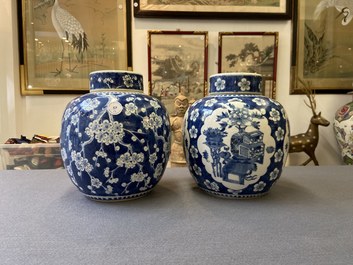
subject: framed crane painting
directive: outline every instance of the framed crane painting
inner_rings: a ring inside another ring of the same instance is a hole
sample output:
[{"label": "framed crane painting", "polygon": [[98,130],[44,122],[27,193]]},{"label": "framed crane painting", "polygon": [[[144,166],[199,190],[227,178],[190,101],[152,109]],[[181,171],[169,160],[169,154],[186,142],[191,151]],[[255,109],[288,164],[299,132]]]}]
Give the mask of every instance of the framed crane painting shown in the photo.
[{"label": "framed crane painting", "polygon": [[149,94],[160,99],[164,104],[170,114],[175,113],[175,101],[181,96],[188,98],[189,104],[198,99],[204,97],[207,86],[208,39],[208,33],[203,31],[193,32],[195,31],[156,31],[150,30],[148,33],[148,68]]},{"label": "framed crane painting", "polygon": [[293,28],[293,44],[291,78],[291,94],[299,94],[304,93],[302,84],[309,84],[311,89],[315,90],[316,93],[329,94],[335,94],[346,93],[353,90],[353,38],[351,37],[353,33],[353,0],[296,0]]},{"label": "framed crane painting", "polygon": [[110,69],[119,70],[130,70],[132,66],[131,37],[131,9],[129,0],[18,0],[18,15],[19,19],[21,91],[23,95],[54,94],[81,94],[89,91],[89,73],[93,71]]}]

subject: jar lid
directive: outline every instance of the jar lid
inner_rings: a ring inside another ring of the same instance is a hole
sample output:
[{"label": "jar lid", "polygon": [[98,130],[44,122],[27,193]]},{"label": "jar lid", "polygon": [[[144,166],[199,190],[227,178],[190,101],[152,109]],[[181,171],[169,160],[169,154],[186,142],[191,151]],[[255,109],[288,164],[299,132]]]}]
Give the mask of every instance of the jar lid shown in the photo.
[{"label": "jar lid", "polygon": [[143,91],[143,76],[140,74],[128,71],[110,70],[104,70],[100,71],[94,71],[89,74],[90,82],[90,90],[102,90],[100,89],[107,90],[113,89],[134,90],[139,90]]},{"label": "jar lid", "polygon": [[231,93],[235,92],[242,93],[261,93],[262,91],[261,85],[262,81],[262,77],[260,74],[252,73],[221,73],[210,76],[210,86],[209,93]]}]

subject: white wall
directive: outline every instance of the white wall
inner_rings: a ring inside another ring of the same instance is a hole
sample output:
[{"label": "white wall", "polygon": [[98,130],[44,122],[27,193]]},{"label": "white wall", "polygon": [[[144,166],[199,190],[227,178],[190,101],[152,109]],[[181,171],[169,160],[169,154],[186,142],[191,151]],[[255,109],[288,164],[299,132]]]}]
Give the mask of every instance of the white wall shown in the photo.
[{"label": "white wall", "polygon": [[[312,111],[304,105],[304,95],[289,95],[291,43],[291,21],[255,21],[233,20],[213,20],[133,19],[133,65],[135,71],[143,74],[145,78],[145,87],[147,91],[147,30],[153,29],[168,30],[200,30],[209,32],[209,75],[217,73],[217,56],[218,32],[223,31],[279,31],[279,45],[277,81],[277,99],[286,108],[291,124],[291,133],[296,134],[306,131]],[[66,105],[74,96],[65,95],[57,96],[30,96],[24,97],[20,95],[18,66],[16,16],[16,8],[15,1],[9,0],[0,0],[1,5],[0,14],[0,26],[1,30],[0,41],[0,110],[0,142],[4,141],[10,137],[17,137],[22,134],[30,137],[37,133],[48,135],[58,135],[60,131],[60,124],[61,116]],[[331,125],[325,128],[320,128],[320,140],[316,152],[320,165],[341,164],[340,156]],[[317,109],[322,111],[322,115],[332,122],[336,108],[351,100],[345,95],[317,95]],[[305,154],[291,154],[289,164],[298,164],[306,159]]]}]

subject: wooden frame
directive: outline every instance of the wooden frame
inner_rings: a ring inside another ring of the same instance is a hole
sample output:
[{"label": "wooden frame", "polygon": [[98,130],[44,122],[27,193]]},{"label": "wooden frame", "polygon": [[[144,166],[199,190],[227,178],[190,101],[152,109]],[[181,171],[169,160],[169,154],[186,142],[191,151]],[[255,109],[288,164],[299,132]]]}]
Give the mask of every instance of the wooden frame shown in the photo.
[{"label": "wooden frame", "polygon": [[[79,94],[86,93],[89,89],[89,72],[108,69],[125,70],[131,70],[132,66],[131,33],[131,8],[129,0],[103,0],[95,1],[79,0],[75,1],[61,0],[18,0],[19,33],[21,91],[23,95],[64,94]],[[61,32],[63,20],[67,20],[71,15],[75,21],[71,20],[70,30],[75,27],[76,33],[75,37]],[[51,13],[56,14],[62,12],[62,16],[58,19]],[[71,14],[63,13],[62,8]]]},{"label": "wooden frame", "polygon": [[334,94],[347,93],[353,89],[353,39],[350,37],[353,33],[353,28],[352,13],[349,13],[349,7],[331,5],[328,6],[322,5],[323,1],[317,0],[295,0],[294,9],[293,36],[291,78],[291,83],[290,94],[303,94],[303,84],[307,85],[317,93],[328,94]]},{"label": "wooden frame", "polygon": [[181,94],[189,98],[189,103],[194,100],[204,97],[207,87],[208,39],[208,33],[203,31],[199,32],[187,31],[148,31],[148,68],[149,94],[158,98],[164,103],[170,113],[174,113],[174,103],[175,97]]},{"label": "wooden frame", "polygon": [[263,94],[271,98],[275,99],[276,95],[276,77],[277,67],[278,45],[278,32],[219,32],[219,41],[218,64],[218,72],[251,72],[261,74],[263,77]]},{"label": "wooden frame", "polygon": [[247,0],[199,0],[195,1],[183,0],[134,0],[134,15],[137,17],[158,17],[173,18],[177,17],[198,18],[208,18],[219,19],[226,18],[259,19],[291,19],[291,14],[292,0],[259,0],[255,1]]}]

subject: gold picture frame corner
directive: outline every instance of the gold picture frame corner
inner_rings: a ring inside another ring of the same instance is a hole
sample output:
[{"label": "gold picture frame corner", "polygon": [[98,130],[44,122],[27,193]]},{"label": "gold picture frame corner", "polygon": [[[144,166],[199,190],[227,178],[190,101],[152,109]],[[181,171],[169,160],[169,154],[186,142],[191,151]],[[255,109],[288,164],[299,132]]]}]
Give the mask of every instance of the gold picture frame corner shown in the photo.
[{"label": "gold picture frame corner", "polygon": [[44,95],[44,92],[41,90],[31,90],[27,89],[26,76],[25,71],[25,67],[24,65],[20,65],[20,86],[21,96],[41,95]]}]

